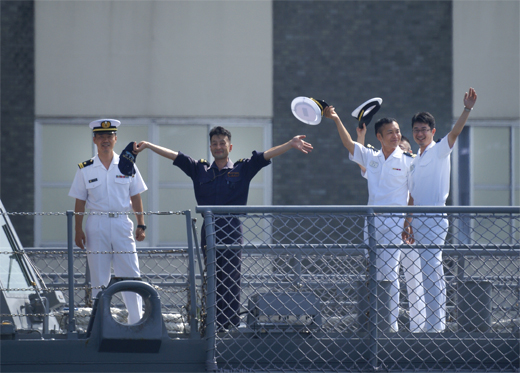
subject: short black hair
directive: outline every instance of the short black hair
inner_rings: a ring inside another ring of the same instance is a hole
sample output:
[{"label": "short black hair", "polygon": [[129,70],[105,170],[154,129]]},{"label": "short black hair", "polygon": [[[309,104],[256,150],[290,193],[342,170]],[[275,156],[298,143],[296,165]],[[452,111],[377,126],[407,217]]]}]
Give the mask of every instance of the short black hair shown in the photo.
[{"label": "short black hair", "polygon": [[435,127],[435,120],[433,116],[433,115],[428,112],[417,112],[412,118],[411,125],[413,129],[414,123],[421,123],[428,124],[432,131]]},{"label": "short black hair", "polygon": [[386,124],[394,122],[398,123],[397,122],[397,120],[393,118],[389,118],[385,117],[380,119],[375,123],[374,129],[375,127],[375,131],[376,137],[379,132],[380,132],[382,127]]},{"label": "short black hair", "polygon": [[409,139],[403,135],[401,135],[401,141],[405,141],[409,143],[411,146],[411,143]]},{"label": "short black hair", "polygon": [[209,134],[210,141],[211,141],[212,137],[216,135],[219,136],[221,135],[229,137],[228,138],[230,142],[231,140],[231,132],[228,130],[220,126],[219,126],[212,128]]}]

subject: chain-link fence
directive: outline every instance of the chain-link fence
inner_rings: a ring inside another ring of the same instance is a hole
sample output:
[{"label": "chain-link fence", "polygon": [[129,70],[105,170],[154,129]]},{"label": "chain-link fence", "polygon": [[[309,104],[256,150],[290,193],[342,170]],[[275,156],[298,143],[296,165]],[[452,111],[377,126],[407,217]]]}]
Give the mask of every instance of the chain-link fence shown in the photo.
[{"label": "chain-link fence", "polygon": [[[230,371],[340,371],[363,372],[377,370],[398,371],[519,371],[520,309],[520,212],[514,208],[339,207],[244,207],[198,207],[205,217],[206,233],[205,266],[195,244],[188,242],[187,248],[141,248],[137,250],[142,279],[155,287],[160,294],[163,318],[171,337],[196,333],[207,341],[207,369]],[[2,260],[3,273],[17,255],[27,255],[41,281],[49,290],[62,290],[67,306],[71,304],[69,297],[72,293],[77,332],[86,330],[91,313],[91,292],[85,250],[71,248],[26,249],[22,252],[2,251],[9,260]],[[23,279],[3,281],[2,291],[35,292],[34,285],[22,289]],[[112,300],[114,319],[126,322],[126,309],[122,299],[117,295]],[[69,329],[66,307],[45,313],[58,318],[63,334]],[[41,309],[25,310],[16,316],[27,318],[43,317]],[[189,216],[185,216],[189,240],[193,235]],[[72,271],[67,257],[72,253]],[[69,282],[75,285],[70,293]]]},{"label": "chain-link fence", "polygon": [[[93,306],[93,290],[103,290],[105,286],[95,287],[91,285],[87,258],[88,250],[59,247],[47,248],[22,248],[15,244],[15,234],[10,233],[12,243],[2,241],[1,276],[2,290],[8,294],[28,294],[38,293],[48,297],[51,291],[59,292],[62,306],[45,310],[44,306],[36,307],[26,304],[21,312],[5,314],[1,316],[42,321],[44,317],[56,317],[60,329],[49,330],[54,333],[66,333],[69,329],[69,307],[73,304],[74,331],[85,332],[88,326]],[[161,310],[166,327],[170,333],[185,334],[191,332],[191,326],[198,326],[189,321],[196,315],[199,320],[201,316],[203,270],[199,250],[193,243],[190,236],[188,248],[137,248],[141,280],[153,285],[161,300]],[[122,323],[128,323],[128,314],[121,291],[113,296],[111,303],[112,317]],[[193,233],[190,212],[186,211],[177,213],[169,212],[154,213],[150,212],[144,214],[177,215],[188,215],[186,224],[188,233]],[[129,253],[113,251],[99,252],[95,254],[111,256],[124,255]],[[53,216],[66,215],[63,213],[40,213],[40,215]],[[32,213],[7,213],[4,215],[29,215]],[[30,326],[32,322],[22,321],[17,325]],[[70,211],[69,224],[74,216]],[[69,283],[73,283],[73,291],[70,290]],[[25,261],[21,259],[26,256],[29,260]],[[32,274],[38,278],[33,280]],[[193,263],[190,268],[190,259]],[[25,267],[30,266],[30,271]]]},{"label": "chain-link fence", "polygon": [[208,360],[216,364],[210,368],[228,371],[350,371],[363,372],[376,370],[403,371],[519,371],[520,310],[519,305],[520,263],[519,237],[520,215],[518,208],[453,208],[327,207],[245,207],[241,208],[199,207],[198,212],[204,212],[207,238],[208,304]]},{"label": "chain-link fence", "polygon": [[[184,333],[189,330],[188,313],[189,302],[188,261],[188,249],[162,248],[158,249],[140,248],[137,250],[142,280],[153,285],[160,295],[163,316],[168,330],[174,332]],[[61,248],[54,248],[50,249],[25,249],[28,256],[38,269],[43,280],[49,289],[62,291],[67,304],[69,303],[68,270],[67,249]],[[92,294],[93,288],[90,283],[85,250],[74,249],[74,303],[77,308],[75,315],[77,322],[78,331],[85,330],[88,324],[93,303]],[[112,301],[113,315],[117,320],[123,322],[127,321],[127,311],[120,293],[117,293]],[[68,307],[66,310],[53,313],[60,319],[62,332],[67,331],[67,323]],[[200,304],[201,294],[199,285],[198,290],[198,304]],[[108,253],[104,255],[118,255]]]}]

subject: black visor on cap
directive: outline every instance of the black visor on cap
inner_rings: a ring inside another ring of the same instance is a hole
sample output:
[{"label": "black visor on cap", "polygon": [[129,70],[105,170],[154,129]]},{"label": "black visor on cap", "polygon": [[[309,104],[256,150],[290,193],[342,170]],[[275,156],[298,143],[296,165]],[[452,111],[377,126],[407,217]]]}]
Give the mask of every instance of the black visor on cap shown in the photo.
[{"label": "black visor on cap", "polygon": [[358,120],[358,124],[360,128],[363,128],[363,124],[368,125],[377,111],[381,108],[382,99],[377,97],[369,100],[365,102],[359,106],[352,112],[352,116]]}]

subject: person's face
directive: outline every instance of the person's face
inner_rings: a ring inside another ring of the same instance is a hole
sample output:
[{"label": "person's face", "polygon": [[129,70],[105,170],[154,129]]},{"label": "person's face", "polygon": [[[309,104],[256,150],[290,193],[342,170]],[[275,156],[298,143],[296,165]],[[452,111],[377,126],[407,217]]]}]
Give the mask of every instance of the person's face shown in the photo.
[{"label": "person's face", "polygon": [[93,142],[97,145],[98,151],[98,153],[108,153],[112,152],[116,143],[117,139],[117,137],[115,133],[95,133],[95,134],[93,138]]},{"label": "person's face", "polygon": [[224,135],[214,135],[211,139],[210,146],[210,150],[215,160],[219,160],[223,159],[227,160],[232,149],[232,145],[228,137]]},{"label": "person's face", "polygon": [[427,146],[433,141],[433,137],[437,129],[430,129],[429,124],[419,122],[415,122],[412,127],[413,138],[418,145],[422,148]]},{"label": "person's face", "polygon": [[411,146],[406,140],[402,140],[399,145],[399,146],[403,152],[413,153],[412,152]]},{"label": "person's face", "polygon": [[401,139],[401,135],[399,126],[397,122],[393,121],[394,122],[384,124],[381,128],[377,134],[378,139],[381,143],[382,147],[386,149],[394,149],[398,147]]}]

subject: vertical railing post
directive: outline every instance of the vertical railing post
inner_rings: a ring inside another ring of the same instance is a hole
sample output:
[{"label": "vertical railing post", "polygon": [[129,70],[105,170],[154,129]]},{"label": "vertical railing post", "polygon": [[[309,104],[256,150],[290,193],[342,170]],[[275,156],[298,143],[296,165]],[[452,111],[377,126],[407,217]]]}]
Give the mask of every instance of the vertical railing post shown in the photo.
[{"label": "vertical railing post", "polygon": [[207,298],[206,305],[207,318],[206,323],[206,338],[207,344],[206,367],[207,371],[217,371],[216,352],[216,245],[215,218],[213,212],[207,209],[204,213],[204,228],[206,236],[206,257],[207,287],[206,294]]},{"label": "vertical railing post", "polygon": [[68,259],[68,275],[69,297],[69,312],[68,333],[67,335],[68,339],[76,339],[78,338],[76,330],[75,320],[74,305],[74,299],[75,295],[74,290],[74,269],[73,246],[73,223],[74,211],[68,209],[66,213],[67,217],[67,237]]},{"label": "vertical railing post", "polygon": [[373,211],[369,208],[367,216],[368,237],[369,257],[369,325],[368,324],[370,339],[370,363],[375,372],[378,368],[378,315],[378,311],[377,307],[378,301],[377,296],[378,298],[377,290],[378,286],[377,275],[377,253],[376,248],[377,242],[376,238],[375,215]]},{"label": "vertical railing post", "polygon": [[201,283],[202,281],[203,273],[204,273],[202,261],[200,254],[199,246],[197,238],[196,222],[196,218],[192,218],[192,229],[194,245],[194,249],[196,253],[198,262],[199,271],[201,278]]},{"label": "vertical railing post", "polygon": [[190,315],[190,338],[197,338],[198,334],[197,309],[196,285],[195,278],[195,270],[194,249],[192,233],[191,228],[191,210],[187,210],[183,212],[185,216],[186,220],[187,233],[188,245],[188,275],[190,294],[190,304],[191,306],[189,311]]}]

